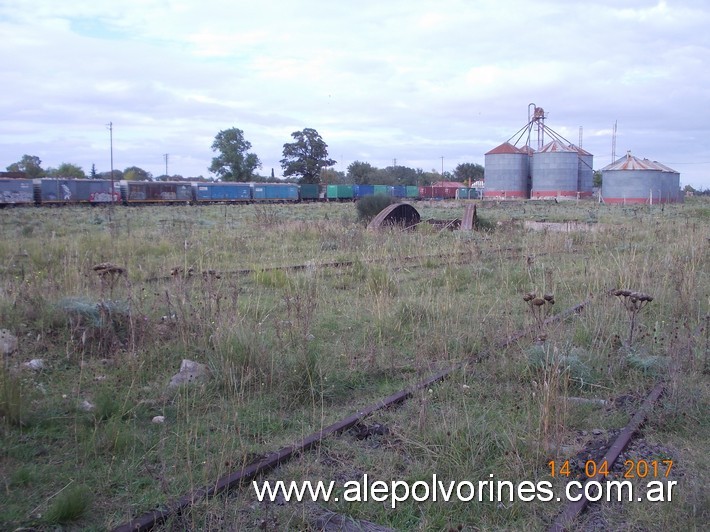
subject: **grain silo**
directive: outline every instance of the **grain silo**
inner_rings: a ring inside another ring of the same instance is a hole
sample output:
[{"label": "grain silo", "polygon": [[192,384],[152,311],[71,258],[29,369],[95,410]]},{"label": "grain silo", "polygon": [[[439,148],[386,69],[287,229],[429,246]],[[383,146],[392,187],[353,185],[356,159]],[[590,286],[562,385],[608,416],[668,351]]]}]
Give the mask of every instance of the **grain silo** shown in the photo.
[{"label": "grain silo", "polygon": [[604,202],[629,204],[678,202],[683,200],[680,191],[680,173],[662,164],[646,159],[640,159],[627,152],[626,156],[619,159],[602,169],[602,195]]},{"label": "grain silo", "polygon": [[559,140],[555,139],[533,154],[532,160],[532,191],[531,198],[536,199],[551,199],[555,198],[566,199],[578,198],[579,156],[577,150],[570,147]]},{"label": "grain silo", "polygon": [[573,145],[568,146],[578,152],[578,179],[577,188],[580,198],[591,197],[593,193],[594,174],[593,165],[593,155],[580,147]]},{"label": "grain silo", "polygon": [[485,154],[485,161],[484,178],[485,184],[484,199],[519,199],[528,197],[529,157],[526,152],[517,148],[507,141]]}]

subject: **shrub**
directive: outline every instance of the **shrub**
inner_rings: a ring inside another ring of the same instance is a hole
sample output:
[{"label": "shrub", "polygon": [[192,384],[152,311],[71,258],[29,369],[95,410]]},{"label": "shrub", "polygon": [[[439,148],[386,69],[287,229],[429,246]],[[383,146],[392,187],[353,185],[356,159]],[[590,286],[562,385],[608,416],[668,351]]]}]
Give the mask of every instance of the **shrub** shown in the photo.
[{"label": "shrub", "polygon": [[392,198],[382,195],[375,195],[371,196],[367,196],[360,199],[356,202],[356,208],[358,215],[358,220],[367,223],[383,210],[394,202]]}]

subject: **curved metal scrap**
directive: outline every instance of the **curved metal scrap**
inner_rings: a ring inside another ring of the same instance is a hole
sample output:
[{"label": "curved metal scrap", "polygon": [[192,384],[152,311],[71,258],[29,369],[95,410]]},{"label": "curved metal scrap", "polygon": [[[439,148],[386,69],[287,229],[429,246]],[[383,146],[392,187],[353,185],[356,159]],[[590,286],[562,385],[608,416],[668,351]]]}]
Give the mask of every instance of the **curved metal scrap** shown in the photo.
[{"label": "curved metal scrap", "polygon": [[389,206],[381,211],[368,225],[368,229],[377,229],[388,226],[400,226],[406,228],[413,226],[419,223],[421,219],[420,215],[416,209],[411,205],[407,203],[398,203]]}]

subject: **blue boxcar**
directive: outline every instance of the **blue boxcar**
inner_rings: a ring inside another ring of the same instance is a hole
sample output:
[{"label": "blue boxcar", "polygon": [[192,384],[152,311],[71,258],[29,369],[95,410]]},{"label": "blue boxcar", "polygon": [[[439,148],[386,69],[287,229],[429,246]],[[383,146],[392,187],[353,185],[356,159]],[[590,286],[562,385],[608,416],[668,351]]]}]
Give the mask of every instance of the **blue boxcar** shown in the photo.
[{"label": "blue boxcar", "polygon": [[23,204],[34,204],[34,188],[32,179],[13,179],[0,179],[0,206]]},{"label": "blue boxcar", "polygon": [[265,183],[252,184],[253,198],[255,200],[268,201],[299,201],[299,189],[297,185],[291,184]]},{"label": "blue boxcar", "polygon": [[370,185],[362,184],[358,185],[352,185],[353,197],[357,199],[368,196],[374,195],[375,191],[375,185]]},{"label": "blue boxcar", "polygon": [[40,202],[43,203],[108,203],[120,201],[119,190],[119,182],[114,182],[114,191],[112,195],[111,190],[111,180],[74,179],[70,178],[65,179],[57,178],[42,178],[37,181]]},{"label": "blue boxcar", "polygon": [[397,198],[405,198],[406,196],[406,186],[396,185],[392,187],[392,197]]},{"label": "blue boxcar", "polygon": [[195,193],[197,202],[222,202],[245,201],[251,201],[252,189],[249,183],[196,183],[196,189]]}]

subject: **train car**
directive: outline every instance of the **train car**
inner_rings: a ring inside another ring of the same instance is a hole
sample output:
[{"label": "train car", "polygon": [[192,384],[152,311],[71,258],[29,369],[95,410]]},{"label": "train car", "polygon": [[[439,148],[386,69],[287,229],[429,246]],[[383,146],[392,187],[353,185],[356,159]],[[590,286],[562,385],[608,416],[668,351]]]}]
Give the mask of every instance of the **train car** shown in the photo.
[{"label": "train car", "polygon": [[352,201],[354,198],[354,193],[353,189],[354,185],[327,185],[327,199],[330,201]]},{"label": "train car", "polygon": [[198,182],[193,184],[194,188],[195,201],[198,203],[226,203],[249,202],[252,200],[252,188],[249,183],[227,182]]},{"label": "train car", "polygon": [[192,182],[160,182],[138,181],[121,181],[121,191],[123,202],[128,205],[137,204],[177,204],[181,203],[186,204],[194,201]]},{"label": "train car", "polygon": [[0,179],[0,208],[15,205],[31,205],[35,203],[34,190],[34,185],[32,179],[14,179],[16,178],[4,179]]},{"label": "train car", "polygon": [[252,183],[252,198],[254,201],[267,202],[297,202],[299,199],[299,189],[298,185],[292,184],[270,183]]},{"label": "train car", "polygon": [[400,185],[396,185],[391,187],[391,196],[399,199],[406,198],[406,186]]},{"label": "train car", "polygon": [[410,185],[406,186],[406,196],[404,196],[408,199],[419,199],[420,197],[419,191],[419,187],[414,185]]},{"label": "train car", "polygon": [[300,184],[300,197],[301,201],[317,201],[321,199],[320,185],[316,184]]},{"label": "train car", "polygon": [[390,197],[392,196],[392,187],[388,185],[374,185],[374,195],[384,195]]},{"label": "train car", "polygon": [[439,200],[446,199],[457,199],[457,191],[462,187],[444,186],[419,186],[419,194],[421,199],[435,199]]},{"label": "train car", "polygon": [[[106,204],[120,201],[120,191],[118,182],[107,180],[83,179],[42,178],[34,181],[36,201],[44,205],[83,204]],[[114,190],[110,189],[114,184]]]},{"label": "train car", "polygon": [[375,191],[375,186],[367,184],[353,184],[352,187],[352,197],[356,200],[365,197],[374,195]]}]

